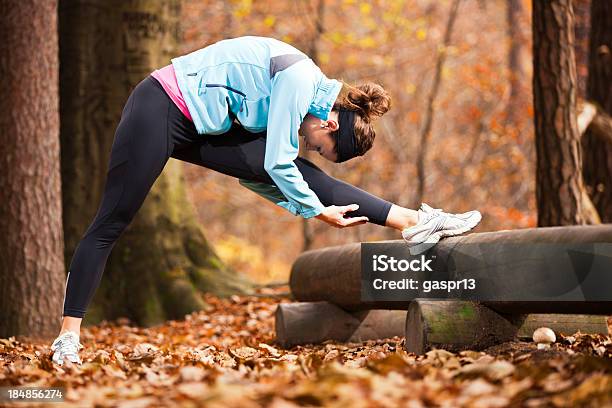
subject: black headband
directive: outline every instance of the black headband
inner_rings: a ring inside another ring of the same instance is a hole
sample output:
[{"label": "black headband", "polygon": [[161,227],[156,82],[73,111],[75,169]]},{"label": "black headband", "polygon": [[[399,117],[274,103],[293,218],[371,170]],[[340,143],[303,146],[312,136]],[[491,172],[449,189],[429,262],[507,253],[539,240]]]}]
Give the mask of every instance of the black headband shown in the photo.
[{"label": "black headband", "polygon": [[339,111],[339,129],[336,133],[337,159],[337,163],[343,162],[357,156],[357,150],[354,131],[355,111],[350,110],[340,109]]}]

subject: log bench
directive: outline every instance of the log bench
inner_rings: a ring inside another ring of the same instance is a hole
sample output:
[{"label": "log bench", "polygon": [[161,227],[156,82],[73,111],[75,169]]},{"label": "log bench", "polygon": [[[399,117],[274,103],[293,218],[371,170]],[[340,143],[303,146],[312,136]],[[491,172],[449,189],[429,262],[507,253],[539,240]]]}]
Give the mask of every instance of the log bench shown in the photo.
[{"label": "log bench", "polygon": [[[488,301],[478,302],[455,299],[415,299],[411,301],[377,301],[365,302],[361,300],[361,242],[307,251],[297,258],[292,267],[290,279],[290,288],[294,298],[300,303],[279,305],[276,315],[276,329],[278,342],[286,346],[309,343],[319,343],[326,340],[347,341],[358,341],[402,335],[406,337],[406,350],[421,353],[433,347],[442,347],[455,350],[483,348],[509,339],[530,337],[534,329],[540,326],[547,326],[558,332],[571,333],[576,331],[606,333],[607,329],[605,315],[612,315],[612,301],[572,301]],[[443,239],[426,254],[435,258],[438,270],[452,264],[454,278],[460,275],[463,271],[479,278],[496,277],[488,280],[487,290],[506,290],[514,285],[528,284],[548,272],[544,269],[551,261],[549,253],[534,251],[525,256],[531,244],[558,244],[578,252],[602,243],[606,252],[612,240],[612,224],[595,226],[578,226],[539,228],[477,233]],[[600,276],[602,285],[609,285],[612,268],[612,253],[598,254],[597,262],[604,262],[604,275]],[[376,242],[387,247],[407,251],[406,244],[402,239]],[[480,248],[486,244],[488,259],[484,262]],[[509,270],[508,265],[523,258],[528,259]]]}]

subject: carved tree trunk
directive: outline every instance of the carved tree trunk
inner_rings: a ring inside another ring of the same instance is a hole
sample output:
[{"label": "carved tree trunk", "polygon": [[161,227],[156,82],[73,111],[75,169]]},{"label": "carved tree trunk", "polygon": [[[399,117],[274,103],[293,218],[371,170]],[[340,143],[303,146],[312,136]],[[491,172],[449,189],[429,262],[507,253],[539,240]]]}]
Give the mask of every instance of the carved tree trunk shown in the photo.
[{"label": "carved tree trunk", "polygon": [[[593,0],[591,4],[591,24],[589,58],[589,67],[587,87],[587,99],[597,104],[600,110],[612,116],[612,31],[609,26],[612,19],[612,4],[607,0]],[[584,164],[584,176],[586,186],[603,222],[612,223],[612,143],[597,137],[589,128],[583,138]]]},{"label": "carved tree trunk", "polygon": [[537,160],[536,169],[536,194],[539,226],[548,226],[598,223],[598,218],[584,188],[582,177],[582,155],[576,117],[576,69],[574,55],[573,11],[570,0],[533,1],[533,42],[534,76],[533,82]]},{"label": "carved tree trunk", "polygon": [[56,1],[20,1],[15,0],[0,2],[0,74],[3,96],[0,100],[0,216],[0,338],[16,335],[47,336],[58,331],[60,321],[56,318],[62,306],[62,290],[65,278],[63,271],[63,248],[60,173],[58,75]]},{"label": "carved tree trunk", "polygon": [[[110,0],[80,1],[70,0],[61,2],[60,13],[61,62],[62,166],[66,243],[66,262],[70,261],[76,245],[92,220],[101,199],[114,132],[131,89],[155,69],[169,64],[172,57],[178,55],[180,0]],[[197,221],[194,210],[187,199],[179,161],[171,159],[152,188],[135,218],[119,239],[109,258],[103,279],[85,318],[91,322],[125,316],[142,325],[154,324],[166,319],[179,318],[204,306],[200,295],[201,291],[225,294],[240,292],[247,287],[247,282],[233,271],[225,267],[209,245]]]}]

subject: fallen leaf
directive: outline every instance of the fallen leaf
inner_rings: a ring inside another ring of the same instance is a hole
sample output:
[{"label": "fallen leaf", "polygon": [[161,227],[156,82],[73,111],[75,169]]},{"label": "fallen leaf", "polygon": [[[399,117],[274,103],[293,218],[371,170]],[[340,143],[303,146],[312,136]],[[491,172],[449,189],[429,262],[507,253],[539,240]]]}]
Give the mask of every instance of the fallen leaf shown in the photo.
[{"label": "fallen leaf", "polygon": [[483,376],[488,379],[494,381],[500,380],[514,373],[515,369],[513,364],[503,360],[498,360],[491,362],[477,362],[463,366],[457,371],[456,375],[469,376]]}]

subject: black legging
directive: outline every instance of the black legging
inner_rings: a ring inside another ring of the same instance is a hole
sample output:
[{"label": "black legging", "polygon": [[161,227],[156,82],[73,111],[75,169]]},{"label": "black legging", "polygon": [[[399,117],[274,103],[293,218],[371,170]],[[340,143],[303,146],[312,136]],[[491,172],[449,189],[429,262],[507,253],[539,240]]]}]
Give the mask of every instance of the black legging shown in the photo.
[{"label": "black legging", "polygon": [[[109,255],[115,243],[141,206],[150,189],[170,157],[203,166],[234,177],[275,184],[263,168],[265,149],[266,133],[251,133],[235,124],[230,131],[221,135],[199,135],[192,121],[186,118],[167,95],[158,81],[149,75],[135,87],[126,103],[114,137],[103,196],[95,218],[82,237],[75,250],[69,269],[64,300],[63,315],[82,318],[99,284]],[[372,223],[384,225],[392,203],[328,175],[308,160],[298,157],[295,162],[304,179],[325,206],[336,205],[359,204],[359,209],[346,216],[367,216]]]}]

